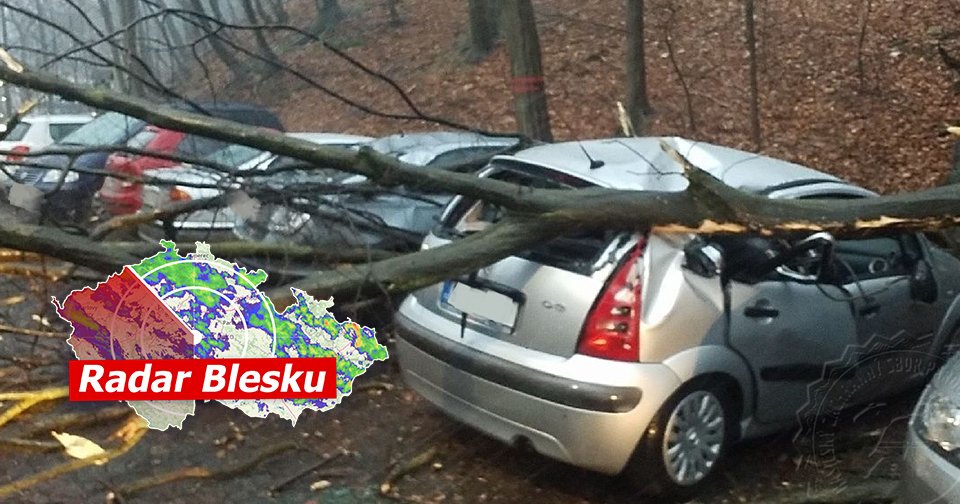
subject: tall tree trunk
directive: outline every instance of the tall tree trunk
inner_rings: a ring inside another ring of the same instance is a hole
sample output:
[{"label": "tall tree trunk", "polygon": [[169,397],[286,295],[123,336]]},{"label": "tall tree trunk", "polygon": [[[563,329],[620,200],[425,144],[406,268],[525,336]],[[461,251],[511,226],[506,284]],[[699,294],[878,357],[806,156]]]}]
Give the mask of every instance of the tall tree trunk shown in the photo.
[{"label": "tall tree trunk", "polygon": [[533,139],[544,141],[552,141],[541,59],[541,52],[533,7],[530,0],[501,0],[501,19],[511,64],[511,85],[514,96],[515,112],[519,130],[523,134]]},{"label": "tall tree trunk", "polygon": [[[260,56],[269,61],[270,64],[264,66],[264,70],[267,74],[272,73],[275,67],[280,61],[279,56],[273,51],[265,37],[262,29],[253,30],[255,40],[257,45]],[[257,16],[254,6],[254,0],[242,0],[241,4],[247,17],[256,20]]]},{"label": "tall tree trunk", "polygon": [[284,0],[273,0],[269,2],[273,11],[275,19],[278,24],[287,24],[290,19],[289,15],[285,7]]},{"label": "tall tree trunk", "polygon": [[470,29],[470,37],[469,60],[474,61],[479,61],[489,54],[494,47],[498,36],[497,13],[492,3],[488,0],[468,0],[468,5]]},{"label": "tall tree trunk", "polygon": [[265,8],[264,8],[262,0],[252,0],[252,6],[255,8],[257,15],[263,24],[271,24],[275,23],[275,20]]},{"label": "tall tree trunk", "polygon": [[[112,11],[110,0],[99,0],[99,4],[106,33],[113,33],[117,30],[114,20],[114,15]],[[112,70],[113,80],[113,88],[119,90],[126,90],[127,88],[125,76],[116,65]],[[121,60],[121,55],[119,50],[115,45],[111,45],[110,49],[112,58],[115,63],[119,64]]]},{"label": "tall tree trunk", "polygon": [[[3,90],[4,112],[3,121],[7,120],[13,113],[13,98],[11,94],[11,85],[4,83],[2,88]],[[0,6],[0,40],[9,41],[9,37],[7,21],[7,13],[6,6]]]},{"label": "tall tree trunk", "polygon": [[748,54],[749,66],[749,82],[750,116],[751,138],[757,149],[762,148],[762,133],[760,121],[759,98],[758,71],[758,63],[756,45],[755,14],[755,4],[754,0],[745,0],[744,7],[745,16],[746,46]]},{"label": "tall tree trunk", "polygon": [[145,74],[139,49],[140,27],[134,23],[138,20],[137,2],[119,1],[121,19],[124,29],[123,39],[124,55],[124,66],[128,72],[127,85],[127,92],[137,96],[142,96],[146,93],[143,81]]},{"label": "tall tree trunk", "polygon": [[[241,77],[243,71],[243,67],[240,62],[227,45],[220,39],[215,36],[208,37],[208,39],[215,54],[224,64],[235,78]],[[207,14],[201,0],[190,0],[190,9],[200,14]],[[212,23],[203,18],[197,18],[199,23],[204,31],[208,33],[213,31]],[[218,19],[222,19],[214,15]]]},{"label": "tall tree trunk", "polygon": [[316,0],[316,17],[311,31],[317,34],[326,32],[333,29],[346,15],[339,4],[338,0]]},{"label": "tall tree trunk", "polygon": [[399,26],[403,24],[403,20],[399,13],[398,7],[400,0],[385,0],[388,10],[390,17],[390,26]]},{"label": "tall tree trunk", "polygon": [[646,128],[647,117],[651,111],[646,85],[645,43],[644,34],[644,0],[626,0],[626,60],[625,64],[626,72],[626,106],[627,115],[636,134],[642,133]]}]

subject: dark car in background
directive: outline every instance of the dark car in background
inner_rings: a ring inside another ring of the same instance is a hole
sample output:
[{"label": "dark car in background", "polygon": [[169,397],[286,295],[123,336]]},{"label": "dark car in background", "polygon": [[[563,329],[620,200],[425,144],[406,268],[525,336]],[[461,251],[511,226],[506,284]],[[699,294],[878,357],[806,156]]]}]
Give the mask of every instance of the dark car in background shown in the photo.
[{"label": "dark car in background", "polygon": [[[71,166],[71,157],[63,154],[52,154],[33,158],[28,166],[23,166],[14,173],[14,182],[34,187],[43,194],[41,209],[43,214],[52,220],[74,224],[84,223],[92,215],[94,197],[104,184],[105,177],[103,173],[110,150],[83,153],[76,157]],[[122,146],[147,126],[146,122],[115,112],[106,113],[75,131],[50,148],[78,149],[109,146]],[[177,103],[173,107],[195,112],[201,111],[207,115],[277,130],[283,130],[282,123],[276,115],[262,107],[240,103],[222,103],[212,102],[193,105]],[[73,169],[68,173],[67,166]]]}]

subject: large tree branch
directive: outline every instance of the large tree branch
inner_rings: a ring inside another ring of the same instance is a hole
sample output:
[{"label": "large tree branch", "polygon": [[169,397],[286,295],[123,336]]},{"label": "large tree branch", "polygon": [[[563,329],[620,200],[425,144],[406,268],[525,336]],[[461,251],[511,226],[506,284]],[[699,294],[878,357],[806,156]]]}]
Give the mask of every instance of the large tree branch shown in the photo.
[{"label": "large tree branch", "polygon": [[[84,88],[50,75],[0,64],[0,80],[135,116],[156,125],[268,150],[313,164],[364,175],[381,185],[403,184],[483,199],[508,209],[508,218],[485,231],[438,248],[358,266],[317,273],[292,285],[318,295],[405,291],[471,271],[556,236],[586,229],[654,230],[677,233],[758,233],[765,234],[825,231],[845,235],[885,233],[908,230],[930,230],[954,226],[960,219],[960,186],[947,186],[914,193],[858,200],[776,200],[736,190],[695,167],[668,146],[664,146],[681,166],[690,186],[681,192],[624,191],[596,188],[573,191],[522,188],[510,183],[442,170],[430,170],[408,165],[369,150],[355,151],[321,146],[297,139],[265,134],[256,128],[166,107],[101,89]],[[108,270],[137,259],[120,249],[105,247],[91,241],[42,228],[0,222],[0,244],[47,254]],[[281,305],[292,300],[288,288],[272,292]]]}]

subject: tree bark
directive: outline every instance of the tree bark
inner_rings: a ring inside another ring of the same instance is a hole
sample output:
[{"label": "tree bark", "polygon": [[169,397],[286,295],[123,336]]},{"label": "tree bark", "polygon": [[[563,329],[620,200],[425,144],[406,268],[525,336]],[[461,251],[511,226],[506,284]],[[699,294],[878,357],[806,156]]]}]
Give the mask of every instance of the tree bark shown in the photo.
[{"label": "tree bark", "polygon": [[470,30],[470,36],[469,59],[474,62],[482,60],[493,50],[498,36],[497,13],[490,0],[468,0],[468,7]]},{"label": "tree bark", "polygon": [[533,7],[530,0],[501,0],[501,18],[511,64],[511,85],[514,96],[515,113],[519,131],[532,139],[550,142],[552,139],[541,59],[541,51]]},{"label": "tree bark", "polygon": [[626,72],[626,105],[627,114],[636,135],[641,134],[646,128],[647,115],[651,112],[646,85],[645,43],[644,36],[644,0],[626,0],[626,60],[625,64]]},{"label": "tree bark", "polygon": [[762,148],[762,133],[760,119],[759,92],[758,77],[758,61],[756,45],[755,14],[755,0],[745,0],[744,6],[746,39],[746,46],[748,54],[749,68],[750,125],[751,134],[751,138],[757,149]]}]

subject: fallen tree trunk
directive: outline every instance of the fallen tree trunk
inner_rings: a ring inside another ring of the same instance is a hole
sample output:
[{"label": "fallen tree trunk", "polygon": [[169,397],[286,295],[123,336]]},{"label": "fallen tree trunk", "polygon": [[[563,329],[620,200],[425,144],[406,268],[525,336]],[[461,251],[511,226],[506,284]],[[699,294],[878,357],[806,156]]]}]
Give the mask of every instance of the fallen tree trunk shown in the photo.
[{"label": "fallen tree trunk", "polygon": [[[21,68],[6,55],[0,68],[0,78],[12,84],[54,94],[93,106],[122,112],[160,126],[263,149],[318,165],[367,176],[373,183],[390,187],[399,184],[480,198],[506,208],[509,217],[489,229],[443,247],[373,262],[366,265],[319,272],[292,285],[319,296],[380,292],[402,292],[471,271],[549,239],[579,230],[601,228],[631,230],[648,229],[671,233],[806,233],[824,231],[845,236],[950,228],[960,222],[960,186],[945,186],[908,194],[858,200],[774,200],[732,188],[689,163],[675,151],[665,146],[683,168],[690,187],[680,192],[620,191],[611,189],[555,190],[526,188],[498,180],[483,179],[449,170],[432,170],[410,165],[365,148],[358,152],[321,146],[293,138],[262,133],[258,128],[175,109],[103,89],[84,88],[51,75]],[[140,260],[135,254],[54,229],[0,221],[0,246],[42,253],[105,271],[113,271],[120,265]],[[281,305],[292,301],[289,289],[278,289],[271,293]]]}]

